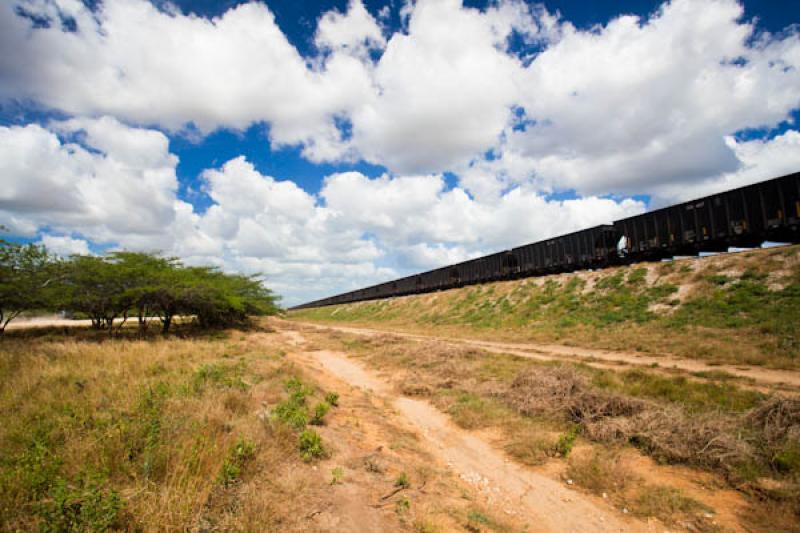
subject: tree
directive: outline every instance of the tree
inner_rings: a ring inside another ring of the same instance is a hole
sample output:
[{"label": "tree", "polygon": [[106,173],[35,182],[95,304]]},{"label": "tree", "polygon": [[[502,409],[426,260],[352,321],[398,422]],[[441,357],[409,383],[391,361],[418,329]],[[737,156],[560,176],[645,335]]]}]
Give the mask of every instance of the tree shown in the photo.
[{"label": "tree", "polygon": [[22,312],[28,310],[54,309],[53,291],[53,282],[56,276],[56,262],[43,246],[13,243],[0,239],[0,334],[3,334],[7,325]]},{"label": "tree", "polygon": [[131,282],[126,279],[125,271],[109,257],[85,256],[73,256],[63,265],[64,276],[60,285],[61,303],[65,309],[87,315],[96,329],[109,329],[109,334],[113,334],[114,320],[120,317],[127,317],[127,312],[132,306]]},{"label": "tree", "polygon": [[[116,266],[122,276],[126,298],[135,312],[138,320],[138,327],[142,334],[147,328],[147,318],[154,314],[164,315],[161,311],[162,306],[170,307],[163,295],[170,292],[174,287],[175,279],[174,272],[180,268],[180,264],[176,258],[164,257],[146,253],[121,251],[110,254],[110,259]],[[126,313],[124,320],[128,319]]]}]

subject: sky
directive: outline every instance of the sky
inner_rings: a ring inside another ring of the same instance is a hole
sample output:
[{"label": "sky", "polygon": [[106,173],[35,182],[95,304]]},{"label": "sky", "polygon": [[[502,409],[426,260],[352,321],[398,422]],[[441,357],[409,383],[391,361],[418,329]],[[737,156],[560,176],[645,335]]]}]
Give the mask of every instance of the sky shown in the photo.
[{"label": "sky", "polygon": [[316,2],[211,0],[6,0],[0,3],[0,222],[10,239],[44,244],[57,255],[96,254],[118,249],[165,253],[191,263],[262,276],[288,306],[632,215],[664,205],[800,170],[800,3],[781,0],[563,1],[483,0],[321,0]]}]

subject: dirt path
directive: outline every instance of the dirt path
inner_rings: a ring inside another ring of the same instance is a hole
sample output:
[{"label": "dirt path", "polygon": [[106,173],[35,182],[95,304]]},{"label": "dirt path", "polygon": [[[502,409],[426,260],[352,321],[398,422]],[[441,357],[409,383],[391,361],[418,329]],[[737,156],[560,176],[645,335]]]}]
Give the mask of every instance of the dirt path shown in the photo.
[{"label": "dirt path", "polygon": [[369,328],[344,326],[303,322],[294,322],[320,329],[328,329],[352,334],[373,336],[383,334],[418,340],[431,340],[480,348],[493,353],[501,353],[545,361],[552,360],[578,360],[591,366],[602,368],[620,369],[621,365],[667,369],[676,369],[691,373],[700,372],[724,372],[739,377],[752,380],[757,384],[800,389],[800,371],[770,369],[756,366],[709,364],[701,360],[686,359],[668,355],[656,356],[637,353],[573,347],[558,345],[523,343],[507,343],[458,338],[441,337]]},{"label": "dirt path", "polygon": [[473,487],[488,506],[527,525],[527,531],[563,531],[586,532],[628,531],[655,531],[657,523],[648,524],[616,513],[599,499],[571,490],[562,484],[508,460],[504,455],[478,436],[455,426],[449,418],[427,402],[397,395],[387,381],[369,371],[345,354],[326,350],[314,351],[302,351],[303,337],[298,331],[282,331],[299,350],[289,356],[305,367],[317,370],[378,397],[389,403],[396,410],[396,414],[386,413],[387,417],[397,417],[421,438],[431,455],[456,473],[459,478]]}]

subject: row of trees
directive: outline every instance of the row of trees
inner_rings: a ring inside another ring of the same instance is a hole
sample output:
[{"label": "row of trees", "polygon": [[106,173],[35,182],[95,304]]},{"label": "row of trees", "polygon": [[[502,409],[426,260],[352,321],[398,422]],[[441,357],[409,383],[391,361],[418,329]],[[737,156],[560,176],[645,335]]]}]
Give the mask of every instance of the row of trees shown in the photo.
[{"label": "row of trees", "polygon": [[57,258],[41,246],[0,241],[0,335],[9,322],[23,312],[50,311],[64,312],[89,318],[96,329],[107,329],[111,335],[130,319],[136,319],[142,332],[152,320],[160,321],[162,332],[168,333],[176,315],[192,316],[201,327],[223,327],[241,323],[251,315],[267,315],[278,313],[277,297],[254,276],[225,273],[213,267],[192,267],[183,265],[179,260],[146,253],[115,252],[102,256],[73,256],[67,259]]}]

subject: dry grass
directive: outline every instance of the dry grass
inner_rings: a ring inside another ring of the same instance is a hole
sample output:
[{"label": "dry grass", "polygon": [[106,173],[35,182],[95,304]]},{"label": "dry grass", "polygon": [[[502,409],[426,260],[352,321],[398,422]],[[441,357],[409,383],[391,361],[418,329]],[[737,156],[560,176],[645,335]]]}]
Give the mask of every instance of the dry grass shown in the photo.
[{"label": "dry grass", "polygon": [[279,345],[267,333],[244,334],[236,331],[217,338],[174,338],[145,341],[96,341],[82,332],[65,336],[52,333],[41,336],[9,337],[0,342],[0,412],[4,413],[0,427],[0,531],[29,530],[46,526],[53,530],[116,529],[151,531],[168,529],[273,530],[302,530],[305,503],[314,495],[315,482],[306,469],[301,469],[295,433],[283,426],[259,421],[262,402],[274,403],[284,396],[283,381],[298,371],[282,359]]},{"label": "dry grass", "polygon": [[[679,377],[668,377],[643,370],[617,372],[561,363],[542,363],[515,356],[491,353],[434,341],[417,341],[389,336],[361,337],[339,333],[328,339],[326,332],[314,334],[316,343],[335,349],[345,349],[392,376],[400,392],[424,396],[450,415],[457,424],[469,429],[495,428],[505,435],[503,445],[510,456],[531,466],[569,455],[569,435],[577,428],[580,447],[590,442],[601,451],[591,462],[579,465],[583,470],[581,485],[611,493],[613,488],[602,484],[626,481],[626,474],[617,470],[612,450],[633,448],[660,461],[698,467],[715,474],[720,485],[738,488],[750,497],[755,509],[779,505],[782,513],[800,518],[800,509],[794,507],[792,496],[797,494],[800,470],[796,465],[799,424],[797,399],[753,393],[728,382],[698,382]],[[688,500],[686,495],[667,486],[653,486],[647,494],[625,492],[625,503],[632,512],[654,516],[674,515],[674,521],[692,521],[694,515],[703,515],[705,508]],[[772,492],[760,489],[759,479],[772,479]],[[703,529],[714,525],[700,520]]]}]

